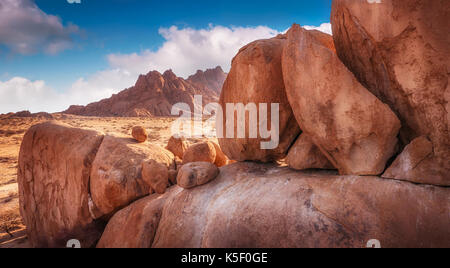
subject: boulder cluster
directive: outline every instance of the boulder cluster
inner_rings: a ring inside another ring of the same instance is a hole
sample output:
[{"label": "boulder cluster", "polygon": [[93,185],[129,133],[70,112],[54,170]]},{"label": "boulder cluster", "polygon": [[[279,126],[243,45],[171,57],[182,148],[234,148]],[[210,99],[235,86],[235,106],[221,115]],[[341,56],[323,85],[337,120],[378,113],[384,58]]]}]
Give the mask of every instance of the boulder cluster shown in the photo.
[{"label": "boulder cluster", "polygon": [[[255,138],[219,138],[219,143],[209,140],[193,144],[180,137],[171,137],[165,149],[146,141],[148,136],[144,128],[136,127],[131,132],[133,139],[112,137],[96,131],[72,128],[66,125],[49,122],[34,126],[24,135],[19,158],[18,176],[21,213],[32,245],[39,247],[64,247],[69,239],[78,239],[84,247],[177,247],[256,248],[273,247],[365,247],[369,240],[378,239],[383,247],[450,247],[450,187],[450,166],[448,55],[449,44],[447,14],[450,1],[394,0],[373,4],[368,1],[334,0],[332,10],[333,36],[294,25],[287,33],[268,40],[258,40],[242,48],[233,60],[231,69],[224,84],[219,102],[224,108],[226,103],[279,103],[279,146],[270,150],[261,149],[262,135]],[[253,125],[246,120],[245,132],[250,133]],[[208,81],[200,71],[195,81]],[[288,167],[276,164],[284,159]]]},{"label": "boulder cluster", "polygon": [[172,137],[168,143],[167,149],[146,142],[148,132],[142,127],[134,127],[131,131],[133,139],[110,136],[96,131],[73,128],[67,125],[50,121],[31,127],[24,136],[19,159],[18,176],[21,210],[28,232],[30,241],[34,246],[47,247],[61,247],[71,237],[75,237],[86,246],[94,246],[100,236],[105,223],[121,209],[146,196],[154,194],[164,194],[169,187],[176,185],[188,189],[205,184],[215,179],[220,172],[218,168],[228,164],[228,159],[214,141],[206,141],[191,145],[183,138]]},{"label": "boulder cluster", "polygon": [[[372,4],[368,1],[334,0],[331,18],[334,36],[313,30],[309,31],[295,24],[284,34],[268,40],[258,40],[242,48],[234,59],[220,98],[220,104],[225,108],[227,103],[280,103],[279,136],[280,145],[272,150],[261,150],[260,143],[266,139],[240,139],[220,138],[219,142],[226,155],[232,160],[270,162],[286,158],[288,165],[296,170],[315,169],[337,169],[341,175],[380,175],[387,178],[444,186],[450,186],[450,176],[449,93],[448,71],[450,67],[448,59],[450,44],[447,31],[448,21],[445,15],[450,5],[441,1],[385,1],[380,4]],[[227,124],[230,113],[224,112],[223,128]],[[246,133],[250,132],[252,125],[246,120]]]}]

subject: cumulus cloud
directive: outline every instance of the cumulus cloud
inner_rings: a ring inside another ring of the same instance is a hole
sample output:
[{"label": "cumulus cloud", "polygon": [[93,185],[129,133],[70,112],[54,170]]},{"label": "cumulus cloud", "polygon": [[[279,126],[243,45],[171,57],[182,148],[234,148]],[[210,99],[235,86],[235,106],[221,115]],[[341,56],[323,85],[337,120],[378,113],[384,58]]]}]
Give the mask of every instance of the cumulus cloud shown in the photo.
[{"label": "cumulus cloud", "polygon": [[136,77],[131,75],[129,72],[117,69],[113,69],[96,73],[87,79],[81,78],[71,85],[70,88],[63,92],[59,92],[54,89],[41,80],[31,81],[22,77],[16,77],[4,82],[0,81],[0,113],[17,112],[17,111],[28,110],[32,112],[39,112],[43,111],[50,112],[59,112],[67,109],[70,105],[77,104],[83,104],[83,105],[109,97],[114,94],[131,85],[136,81]]},{"label": "cumulus cloud", "polygon": [[61,108],[58,102],[61,100],[61,96],[52,89],[46,85],[44,81],[33,81],[20,77],[15,77],[5,82],[0,81],[0,112],[4,113],[9,112],[15,112],[23,110],[28,110],[36,112],[41,111],[45,111],[50,109]]},{"label": "cumulus cloud", "polygon": [[232,59],[241,47],[248,43],[258,39],[270,38],[277,35],[278,31],[265,26],[253,27],[234,27],[230,28],[221,26],[210,26],[209,28],[196,30],[191,28],[180,29],[174,26],[169,28],[160,28],[159,33],[166,39],[165,43],[156,51],[146,50],[140,53],[126,54],[112,54],[107,57],[111,66],[116,68],[125,69],[136,74],[141,73],[145,73],[151,70],[156,70],[162,72],[168,69],[172,69],[179,76],[186,77],[196,72],[196,70],[214,67],[220,65],[227,71],[230,67]]},{"label": "cumulus cloud", "polygon": [[[125,54],[111,54],[107,56],[110,65],[109,69],[97,72],[88,77],[80,78],[63,92],[59,93],[46,85],[44,81],[30,81],[24,78],[17,77],[5,82],[0,82],[0,112],[18,111],[26,109],[32,112],[46,111],[51,112],[63,111],[73,104],[83,105],[106,98],[120,91],[133,85],[140,74],[145,74],[152,70],[157,70],[161,72],[171,68],[178,76],[186,77],[192,74],[197,70],[209,68],[221,65],[225,71],[229,70],[232,59],[241,47],[255,40],[274,37],[280,32],[265,26],[253,27],[236,27],[210,26],[205,29],[197,29],[187,28],[181,29],[174,27],[160,29],[160,33],[166,40],[157,51],[145,50],[139,53]],[[326,23],[318,27],[305,26],[309,29],[315,29],[331,33],[331,25]]]},{"label": "cumulus cloud", "polygon": [[305,29],[310,30],[316,30],[332,35],[332,27],[331,23],[324,23],[319,26],[303,26]]},{"label": "cumulus cloud", "polygon": [[46,14],[35,4],[33,0],[2,0],[0,3],[0,44],[5,46],[15,53],[24,54],[30,54],[38,52],[44,52],[50,54],[56,54],[71,47],[73,34],[79,33],[79,28],[73,24],[63,25],[61,19],[56,16]]}]

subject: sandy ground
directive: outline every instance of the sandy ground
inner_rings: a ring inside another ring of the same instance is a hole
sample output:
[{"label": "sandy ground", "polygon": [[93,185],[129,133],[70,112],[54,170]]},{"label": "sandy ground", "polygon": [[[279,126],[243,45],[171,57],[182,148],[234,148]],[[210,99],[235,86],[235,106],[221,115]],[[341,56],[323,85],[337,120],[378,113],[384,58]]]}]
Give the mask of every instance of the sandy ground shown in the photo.
[{"label": "sandy ground", "polygon": [[[25,228],[22,223],[19,211],[19,207],[17,177],[18,156],[22,139],[26,131],[33,125],[47,121],[49,119],[27,118],[0,118],[0,248],[15,247],[29,247],[26,237]],[[149,134],[149,141],[160,146],[165,147],[171,135],[171,128],[174,118],[106,118],[84,117],[56,114],[54,120],[73,126],[73,127],[95,129],[109,135],[118,136],[129,137],[131,132],[132,127],[139,125],[145,127]],[[190,139],[191,143],[197,141],[196,139]]]}]

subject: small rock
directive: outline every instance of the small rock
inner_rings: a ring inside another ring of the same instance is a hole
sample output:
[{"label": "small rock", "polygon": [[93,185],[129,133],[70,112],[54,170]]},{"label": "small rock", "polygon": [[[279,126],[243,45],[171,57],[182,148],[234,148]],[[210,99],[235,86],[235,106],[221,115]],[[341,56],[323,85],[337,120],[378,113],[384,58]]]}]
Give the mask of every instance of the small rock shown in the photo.
[{"label": "small rock", "polygon": [[212,142],[201,142],[201,143],[197,143],[189,147],[186,151],[183,156],[183,164],[185,164],[195,162],[204,162],[215,163],[216,159],[216,150]]},{"label": "small rock", "polygon": [[169,176],[169,181],[172,185],[176,185],[177,183],[177,179],[178,171],[173,169],[171,169],[168,174]]},{"label": "small rock", "polygon": [[296,170],[317,169],[334,169],[334,167],[328,159],[324,156],[320,150],[312,141],[307,135],[303,134],[297,139],[295,144],[291,148],[286,159],[287,163],[289,167]]},{"label": "small rock", "polygon": [[220,146],[216,143],[211,141],[212,144],[214,145],[216,153],[216,158],[214,163],[217,167],[221,167],[227,165],[229,160],[228,158],[223,152]]},{"label": "small rock", "polygon": [[203,185],[215,179],[218,175],[220,171],[214,164],[207,162],[194,162],[196,163],[191,163],[184,165],[181,168],[178,174],[177,179],[178,186],[179,186],[185,189],[189,189],[198,186]]},{"label": "small rock", "polygon": [[148,137],[148,135],[146,131],[143,127],[139,126],[137,126],[132,129],[132,137],[138,141],[138,142],[142,143],[146,141]]},{"label": "small rock", "polygon": [[142,163],[142,178],[156,193],[160,194],[164,194],[168,186],[169,182],[169,171],[166,165],[159,163],[154,160],[150,160]]},{"label": "small rock", "polygon": [[185,153],[189,146],[188,140],[187,142],[186,139],[181,137],[179,138],[172,136],[169,140],[166,149],[170,151],[176,156],[180,158],[183,158],[184,153]]},{"label": "small rock", "polygon": [[424,183],[445,186],[449,186],[441,178],[439,171],[440,167],[438,163],[433,157],[434,148],[432,142],[423,136],[413,140],[396,159],[383,175],[384,178],[396,179],[401,180],[410,181],[416,183]]}]

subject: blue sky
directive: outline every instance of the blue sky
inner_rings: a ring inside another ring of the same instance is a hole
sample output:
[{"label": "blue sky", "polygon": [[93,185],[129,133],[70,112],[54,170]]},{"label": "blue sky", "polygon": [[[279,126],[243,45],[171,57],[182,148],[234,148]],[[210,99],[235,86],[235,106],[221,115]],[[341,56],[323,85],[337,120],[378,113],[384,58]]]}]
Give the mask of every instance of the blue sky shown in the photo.
[{"label": "blue sky", "polygon": [[[3,6],[3,10],[9,17],[10,26],[2,26],[1,17],[2,8],[0,5],[0,98],[2,87],[11,92],[10,80],[16,78],[25,79],[17,82],[21,87],[25,80],[34,91],[32,95],[39,91],[51,91],[53,95],[60,95],[74,89],[74,84],[78,82],[88,89],[90,97],[84,99],[79,95],[87,95],[82,93],[69,95],[65,98],[73,97],[74,104],[84,104],[98,97],[105,97],[132,84],[138,73],[148,72],[151,68],[158,69],[171,68],[170,62],[162,64],[164,55],[171,55],[176,52],[185,54],[167,58],[173,62],[175,73],[184,76],[198,68],[212,68],[214,64],[226,65],[232,56],[225,53],[228,57],[214,60],[181,59],[187,54],[203,39],[213,38],[209,42],[223,42],[219,47],[235,45],[250,41],[253,35],[256,39],[275,34],[274,31],[283,32],[294,22],[304,25],[319,26],[330,21],[331,0],[306,1],[302,0],[288,1],[236,1],[232,0],[222,1],[188,1],[110,0],[81,0],[81,4],[69,4],[67,0],[3,0],[7,3],[13,1],[23,2],[21,7],[10,4],[16,12],[9,12]],[[128,76],[116,84],[107,85],[101,79],[102,72],[114,71]],[[13,103],[0,107],[0,113],[15,107]],[[20,19],[22,14],[28,18],[36,15],[36,20],[27,21]],[[27,102],[21,100],[16,110],[22,109]],[[33,29],[29,29],[37,21],[43,24]],[[49,107],[48,111],[54,111],[64,106]],[[192,44],[185,40],[199,37]],[[44,85],[32,84],[37,81],[42,81]],[[234,40],[236,36],[235,43],[229,44],[227,40]],[[189,60],[196,62],[189,68]],[[155,55],[166,44],[167,48]],[[37,105],[36,109],[43,109],[43,105]],[[20,31],[24,31],[21,36],[16,36]],[[172,48],[185,45],[187,48]],[[222,54],[217,48],[214,53]],[[236,32],[234,28],[243,28]],[[22,90],[27,92],[27,85]],[[166,36],[162,33],[166,28]]]}]

